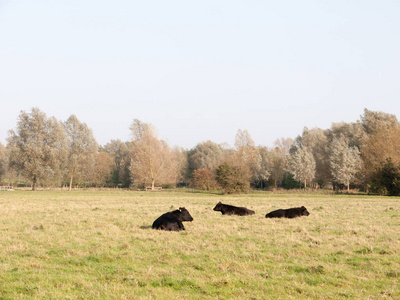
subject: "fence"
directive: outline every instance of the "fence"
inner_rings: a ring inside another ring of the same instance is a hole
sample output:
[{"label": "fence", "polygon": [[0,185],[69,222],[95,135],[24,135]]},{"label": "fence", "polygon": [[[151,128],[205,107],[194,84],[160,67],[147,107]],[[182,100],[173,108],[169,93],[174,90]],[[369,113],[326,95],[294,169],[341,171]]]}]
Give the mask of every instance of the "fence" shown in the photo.
[{"label": "fence", "polygon": [[158,191],[162,190],[162,187],[153,187],[155,188],[149,187],[145,187],[145,190],[148,191]]},{"label": "fence", "polygon": [[11,186],[0,186],[0,190],[6,190],[4,191],[9,190],[13,190],[13,187]]}]

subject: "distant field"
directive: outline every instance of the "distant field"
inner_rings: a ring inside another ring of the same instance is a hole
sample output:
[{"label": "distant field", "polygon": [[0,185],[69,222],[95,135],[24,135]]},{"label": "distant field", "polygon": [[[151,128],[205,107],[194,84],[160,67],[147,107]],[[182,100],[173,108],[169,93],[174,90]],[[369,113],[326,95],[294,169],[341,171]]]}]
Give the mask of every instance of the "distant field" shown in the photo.
[{"label": "distant field", "polygon": [[[400,299],[400,198],[387,197],[308,194],[260,193],[247,195],[225,196],[178,192],[82,191],[17,191],[12,192],[0,191],[0,299],[347,299]],[[185,232],[168,232],[151,230],[152,222],[162,213],[185,206],[194,218],[194,222],[185,222]],[[311,216],[295,219],[265,219],[265,214],[271,210],[305,205]],[[226,216],[212,210],[218,201],[239,206],[245,206],[256,211],[255,215],[246,217]]]}]

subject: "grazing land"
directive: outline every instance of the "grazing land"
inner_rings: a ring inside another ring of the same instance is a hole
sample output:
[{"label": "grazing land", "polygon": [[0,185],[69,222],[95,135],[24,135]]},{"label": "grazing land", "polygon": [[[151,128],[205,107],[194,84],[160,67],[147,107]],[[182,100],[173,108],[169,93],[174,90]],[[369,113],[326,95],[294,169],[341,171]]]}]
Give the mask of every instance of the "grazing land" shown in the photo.
[{"label": "grazing land", "polygon": [[[350,299],[400,299],[400,198],[312,193],[257,193],[246,195],[225,196],[183,192],[81,191],[17,191],[0,191],[0,299]],[[169,232],[150,229],[153,221],[162,214],[185,206],[193,217],[194,222],[185,222],[186,231]],[[265,214],[275,209],[303,206],[310,212],[309,216],[293,219],[266,219]],[[228,216],[212,210],[218,201],[237,206],[244,206],[255,211],[255,216]]]}]

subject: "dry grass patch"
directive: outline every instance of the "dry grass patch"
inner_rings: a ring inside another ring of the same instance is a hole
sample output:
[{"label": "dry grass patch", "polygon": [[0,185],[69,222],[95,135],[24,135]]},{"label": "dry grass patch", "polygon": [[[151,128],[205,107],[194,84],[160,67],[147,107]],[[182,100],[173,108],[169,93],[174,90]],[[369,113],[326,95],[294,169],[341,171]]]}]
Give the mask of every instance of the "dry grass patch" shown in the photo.
[{"label": "dry grass patch", "polygon": [[[56,298],[69,299],[233,299],[281,299],[400,298],[400,262],[400,211],[399,198],[310,194],[285,194],[263,193],[235,196],[222,196],[199,194],[166,192],[154,193],[119,191],[89,192],[28,192],[0,192],[0,229],[3,237],[0,243],[0,299]],[[159,215],[182,206],[186,207],[194,218],[194,222],[185,222],[185,232],[168,232],[152,230],[150,225]],[[294,219],[266,219],[264,214],[279,208],[295,207],[305,205],[311,216]],[[255,210],[256,214],[251,216],[226,216],[212,210],[218,201]]]}]

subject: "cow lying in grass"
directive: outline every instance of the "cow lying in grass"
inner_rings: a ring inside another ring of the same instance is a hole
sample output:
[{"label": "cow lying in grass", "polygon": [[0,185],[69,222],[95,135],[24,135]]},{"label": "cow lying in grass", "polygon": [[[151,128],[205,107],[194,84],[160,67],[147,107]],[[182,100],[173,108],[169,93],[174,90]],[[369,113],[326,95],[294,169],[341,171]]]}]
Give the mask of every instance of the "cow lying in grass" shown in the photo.
[{"label": "cow lying in grass", "polygon": [[178,231],[185,230],[185,229],[182,223],[184,221],[193,221],[193,218],[185,207],[182,207],[177,210],[169,212],[168,212],[162,215],[153,222],[152,228],[155,229],[170,231]]},{"label": "cow lying in grass", "polygon": [[307,216],[310,214],[304,206],[300,206],[302,207],[298,207],[286,209],[279,209],[266,214],[265,218],[294,218],[303,216]]},{"label": "cow lying in grass", "polygon": [[244,207],[238,207],[221,203],[220,201],[214,208],[213,210],[215,211],[219,211],[224,215],[240,215],[238,216],[252,215],[256,213],[252,210],[248,209]]}]

